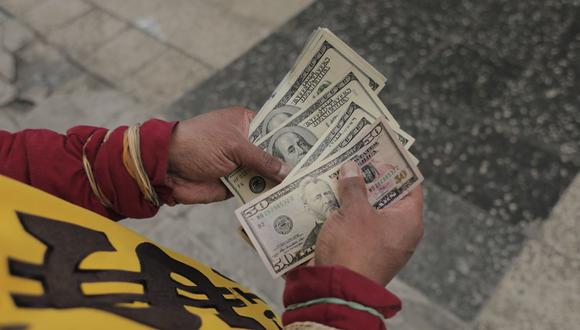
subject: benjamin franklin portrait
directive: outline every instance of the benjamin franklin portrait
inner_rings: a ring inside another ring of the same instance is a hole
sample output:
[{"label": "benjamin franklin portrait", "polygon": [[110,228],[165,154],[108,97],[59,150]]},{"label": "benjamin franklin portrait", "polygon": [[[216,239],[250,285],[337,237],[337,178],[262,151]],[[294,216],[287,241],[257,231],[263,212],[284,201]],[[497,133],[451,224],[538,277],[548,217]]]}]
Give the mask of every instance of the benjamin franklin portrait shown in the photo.
[{"label": "benjamin franklin portrait", "polygon": [[292,167],[296,166],[299,162],[308,152],[316,142],[317,138],[310,130],[295,125],[294,127],[287,127],[280,129],[273,135],[268,144],[267,149],[269,153],[282,160],[290,166]]},{"label": "benjamin franklin portrait", "polygon": [[315,218],[315,226],[308,235],[302,247],[302,251],[306,253],[315,245],[317,237],[324,222],[331,213],[339,207],[338,199],[328,183],[317,178],[307,177],[300,184],[299,188],[302,193],[302,200],[307,211],[311,213]]},{"label": "benjamin franklin portrait", "polygon": [[262,134],[265,135],[279,127],[287,120],[300,110],[298,107],[289,105],[284,105],[274,109],[264,118],[262,125]]}]

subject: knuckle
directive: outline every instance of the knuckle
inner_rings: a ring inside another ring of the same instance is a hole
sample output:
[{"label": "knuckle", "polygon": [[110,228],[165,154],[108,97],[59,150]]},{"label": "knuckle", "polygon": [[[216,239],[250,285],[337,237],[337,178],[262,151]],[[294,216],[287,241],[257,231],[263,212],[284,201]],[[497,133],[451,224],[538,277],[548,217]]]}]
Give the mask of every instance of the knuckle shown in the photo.
[{"label": "knuckle", "polygon": [[359,217],[355,214],[352,214],[353,212],[351,208],[347,208],[341,207],[331,213],[327,220],[328,221],[332,223],[348,223],[351,219],[355,220]]},{"label": "knuckle", "polygon": [[281,167],[281,161],[277,158],[272,155],[268,154],[267,152],[263,152],[262,155],[263,166],[267,169],[274,169],[279,167],[280,165]]},{"label": "knuckle", "polygon": [[345,219],[347,216],[344,208],[339,208],[331,213],[331,214],[328,218],[328,220],[332,221],[336,221],[341,219]]},{"label": "knuckle", "polygon": [[274,157],[265,152],[262,152],[261,155],[261,162],[264,169],[269,169],[273,167],[275,159],[274,158]]},{"label": "knuckle", "polygon": [[231,149],[235,151],[239,151],[245,144],[245,143],[241,141],[236,139],[237,140],[232,140],[224,141],[225,144]]},{"label": "knuckle", "polygon": [[238,156],[238,154],[239,146],[235,143],[230,141],[226,141],[221,144],[221,149],[226,156],[226,157],[230,157],[230,155],[236,158],[237,160]]},{"label": "knuckle", "polygon": [[362,189],[359,183],[353,180],[348,179],[342,182],[340,186],[341,193],[345,195],[354,196],[359,194],[362,193]]},{"label": "knuckle", "polygon": [[235,112],[240,113],[242,114],[246,112],[247,109],[243,108],[245,107],[238,106],[234,106],[230,108],[230,110]]}]

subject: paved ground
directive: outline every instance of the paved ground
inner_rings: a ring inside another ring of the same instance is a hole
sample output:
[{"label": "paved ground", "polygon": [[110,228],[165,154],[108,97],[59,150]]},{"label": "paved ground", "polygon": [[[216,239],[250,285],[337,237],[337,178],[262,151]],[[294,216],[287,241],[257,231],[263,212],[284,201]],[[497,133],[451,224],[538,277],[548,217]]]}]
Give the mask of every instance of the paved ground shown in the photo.
[{"label": "paved ground", "polygon": [[[179,120],[220,107],[237,104],[257,109],[289,68],[309,33],[319,25],[331,28],[390,79],[381,96],[403,127],[418,138],[414,152],[421,160],[421,168],[427,179],[425,220],[428,232],[417,254],[390,287],[405,300],[405,311],[391,322],[391,329],[576,329],[580,307],[580,176],[576,176],[580,165],[580,2],[571,0],[532,0],[521,3],[507,0],[451,0],[435,2],[418,0],[318,1],[87,0],[0,0],[0,128],[14,130],[31,127],[46,127],[62,131],[77,123],[111,126],[132,123],[155,115]],[[205,262],[254,289],[279,308],[282,283],[271,279],[252,250],[236,237],[235,200],[218,204],[164,209],[154,220],[127,220],[124,224],[175,250]]]}]

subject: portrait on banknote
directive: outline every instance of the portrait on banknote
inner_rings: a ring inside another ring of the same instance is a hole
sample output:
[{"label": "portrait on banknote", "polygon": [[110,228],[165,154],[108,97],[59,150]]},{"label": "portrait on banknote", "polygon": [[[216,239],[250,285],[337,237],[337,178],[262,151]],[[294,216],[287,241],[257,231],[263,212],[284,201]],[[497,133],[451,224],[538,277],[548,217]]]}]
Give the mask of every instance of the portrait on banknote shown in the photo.
[{"label": "portrait on banknote", "polygon": [[318,234],[324,222],[331,212],[339,208],[338,199],[328,183],[317,178],[311,177],[306,177],[300,184],[299,188],[302,192],[302,201],[306,210],[312,214],[315,218],[315,225],[308,235],[302,247],[302,251],[308,251],[315,245]]},{"label": "portrait on banknote", "polygon": [[317,141],[317,137],[307,129],[299,126],[292,127],[286,127],[281,129],[274,134],[270,140],[267,149],[267,151],[276,157],[282,160],[290,166],[294,167],[308,152]]},{"label": "portrait on banknote", "polygon": [[262,124],[263,126],[262,131],[264,136],[265,135],[273,131],[280,126],[287,120],[300,110],[300,108],[292,105],[283,105],[279,107],[272,110],[265,118]]}]

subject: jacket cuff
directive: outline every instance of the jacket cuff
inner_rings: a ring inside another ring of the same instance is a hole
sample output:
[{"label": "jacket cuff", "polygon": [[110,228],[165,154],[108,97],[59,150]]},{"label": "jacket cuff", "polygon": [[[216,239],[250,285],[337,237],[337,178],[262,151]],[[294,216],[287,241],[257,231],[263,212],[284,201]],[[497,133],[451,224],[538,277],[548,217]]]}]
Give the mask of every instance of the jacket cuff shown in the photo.
[{"label": "jacket cuff", "polygon": [[[159,208],[152,205],[146,201],[136,182],[128,173],[123,163],[123,143],[126,126],[119,127],[111,131],[107,139],[107,130],[93,127],[77,126],[68,131],[69,141],[77,141],[81,151],[83,145],[89,136],[92,136],[91,142],[87,143],[86,154],[89,161],[92,165],[94,174],[97,182],[105,194],[113,205],[113,210],[107,209],[101,206],[96,208],[89,207],[94,210],[103,210],[99,212],[114,220],[119,220],[126,217],[137,218],[148,218],[153,216],[158,212]],[[140,146],[142,163],[147,174],[162,203],[165,203],[172,193],[171,189],[165,186],[165,179],[167,174],[169,146],[172,136],[173,129],[176,124],[154,119],[146,122],[140,126]],[[83,178],[87,176],[81,165],[79,169]],[[96,201],[91,190],[89,194],[92,200]],[[82,158],[82,154],[77,157]]]},{"label": "jacket cuff", "polygon": [[[341,266],[303,266],[292,271],[288,274],[284,296],[284,306],[307,302],[315,299],[332,297],[355,302],[374,309],[387,318],[394,316],[401,308],[401,301],[393,294],[377,283],[359,274]],[[385,325],[379,318],[364,311],[355,310],[347,306],[331,304],[317,304],[284,312],[283,321],[285,325],[297,322],[311,321],[342,329],[384,329]]]}]

